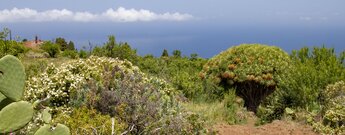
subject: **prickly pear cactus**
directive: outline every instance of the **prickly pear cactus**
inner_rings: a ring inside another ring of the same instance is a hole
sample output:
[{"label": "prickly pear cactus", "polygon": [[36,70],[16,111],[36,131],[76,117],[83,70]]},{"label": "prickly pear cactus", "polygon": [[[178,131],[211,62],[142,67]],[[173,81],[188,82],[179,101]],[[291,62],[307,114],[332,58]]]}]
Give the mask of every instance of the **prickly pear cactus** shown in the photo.
[{"label": "prickly pear cactus", "polygon": [[58,124],[55,126],[48,124],[46,124],[39,129],[37,131],[35,134],[36,135],[70,135],[70,131],[68,127],[62,124]]},{"label": "prickly pear cactus", "polygon": [[[23,95],[25,80],[25,71],[23,66],[19,60],[15,56],[8,55],[0,59],[0,134],[12,132],[17,130],[21,128],[31,121],[34,113],[34,108],[32,104],[28,102],[24,101],[19,101]],[[60,124],[53,126],[49,124],[46,124],[38,130],[35,134],[39,135],[43,134],[44,135],[69,135],[70,133],[69,128],[64,125]],[[43,112],[43,119],[45,123],[51,123],[51,115],[49,112],[50,108],[46,108]]]},{"label": "prickly pear cactus", "polygon": [[57,125],[52,124],[52,115],[50,114],[50,110],[52,110],[48,107],[44,109],[42,113],[42,119],[44,122],[46,124],[36,131],[35,135],[69,135],[70,133],[70,131],[68,127],[62,124],[55,124]]},{"label": "prickly pear cactus", "polygon": [[50,110],[50,108],[48,107],[44,109],[42,113],[42,118],[45,123],[48,124],[51,122],[52,116],[49,112]]},{"label": "prickly pear cactus", "polygon": [[25,101],[19,101],[22,97],[24,89],[25,79],[25,71],[23,66],[19,60],[15,56],[8,55],[0,59],[0,133],[6,133],[15,131],[19,129],[24,126],[32,119],[34,110],[32,104]]},{"label": "prickly pear cactus", "polygon": [[26,125],[32,118],[34,110],[31,104],[25,101],[20,101],[18,102],[14,102],[10,104],[3,108],[0,112],[0,133],[5,133],[14,131]]},{"label": "prickly pear cactus", "polygon": [[0,59],[0,93],[14,101],[19,101],[23,95],[25,80],[25,70],[22,64],[16,57],[9,55],[7,55]]},{"label": "prickly pear cactus", "polygon": [[[6,99],[6,95],[5,97],[3,94],[2,95],[0,91],[0,102],[2,102],[2,100]],[[0,110],[1,110],[1,109],[0,108]]]},{"label": "prickly pear cactus", "polygon": [[[13,101],[6,97],[1,101],[0,102],[0,110],[1,112],[2,108],[6,107],[7,105],[13,102]],[[1,123],[1,118],[0,121]]]}]

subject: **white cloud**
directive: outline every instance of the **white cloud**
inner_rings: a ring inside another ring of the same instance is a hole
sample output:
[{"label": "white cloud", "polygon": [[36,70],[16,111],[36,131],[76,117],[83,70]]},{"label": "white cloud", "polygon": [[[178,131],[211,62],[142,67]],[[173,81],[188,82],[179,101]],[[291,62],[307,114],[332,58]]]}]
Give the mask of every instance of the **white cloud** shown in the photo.
[{"label": "white cloud", "polygon": [[88,12],[77,12],[76,14],[75,12],[74,18],[73,16],[74,21],[80,22],[84,22],[97,21],[98,18],[97,15],[92,14]]},{"label": "white cloud", "polygon": [[54,21],[67,22],[126,22],[149,21],[183,21],[188,20],[193,18],[193,16],[189,14],[182,14],[177,12],[173,13],[156,13],[148,10],[142,9],[138,10],[134,9],[127,9],[120,7],[115,10],[111,8],[101,13],[79,12],[74,12],[66,9],[58,10],[56,9],[44,11],[38,11],[33,9],[27,8],[20,9],[16,8],[9,10],[8,9],[0,10],[0,22],[50,22]]}]

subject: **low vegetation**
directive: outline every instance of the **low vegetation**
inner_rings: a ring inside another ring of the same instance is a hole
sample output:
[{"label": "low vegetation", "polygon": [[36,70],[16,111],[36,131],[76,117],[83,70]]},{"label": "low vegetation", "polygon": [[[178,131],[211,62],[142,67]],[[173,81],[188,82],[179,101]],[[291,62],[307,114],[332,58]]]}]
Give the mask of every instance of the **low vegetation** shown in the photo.
[{"label": "low vegetation", "polygon": [[[135,134],[149,134],[184,133],[188,134],[193,133],[207,133],[207,130],[202,126],[203,122],[197,114],[188,113],[181,107],[179,99],[179,92],[174,89],[164,81],[154,77],[149,77],[142,73],[138,67],[134,66],[128,61],[124,61],[116,59],[96,57],[91,57],[87,59],[82,59],[63,64],[59,68],[52,65],[47,66],[46,71],[36,77],[29,78],[26,85],[25,100],[32,102],[38,99],[50,99],[49,107],[54,110],[54,115],[60,122],[73,127],[86,124],[93,125],[95,132],[107,134],[112,134],[107,130],[98,129],[97,122],[93,123],[89,123],[89,119],[83,123],[83,121],[74,121],[81,117],[75,109],[85,110],[86,107],[92,111],[85,114],[94,113],[96,118],[103,119],[107,117],[114,119],[114,122],[124,126],[116,126],[116,132]],[[79,128],[71,130],[77,134],[85,132]],[[38,118],[30,126],[40,125]],[[113,125],[103,125],[110,127]]]},{"label": "low vegetation", "polygon": [[68,126],[72,134],[213,134],[213,126],[221,123],[234,124],[244,124],[252,117],[256,117],[258,125],[281,119],[296,121],[311,125],[316,132],[324,134],[345,134],[345,106],[344,102],[345,78],[345,51],[336,53],[333,48],[319,47],[309,48],[305,47],[288,54],[278,47],[258,44],[245,44],[234,46],[210,59],[199,58],[196,53],[189,56],[183,56],[181,51],[174,49],[170,55],[168,50],[163,50],[161,57],[155,57],[151,55],[139,56],[136,51],[127,43],[117,43],[114,36],[109,36],[109,41],[102,46],[95,47],[89,50],[75,50],[73,42],[58,37],[54,42],[45,42],[38,50],[25,48],[22,42],[5,40],[0,34],[0,56],[11,55],[15,56],[21,60],[25,68],[26,80],[23,100],[32,104],[41,101],[42,108],[37,108],[30,122],[25,126],[13,132],[20,134],[34,134],[40,127],[44,127],[44,120],[42,116],[47,106],[52,116],[52,123],[60,123]]},{"label": "low vegetation", "polygon": [[325,95],[325,99],[323,102],[324,105],[320,112],[316,113],[315,112],[310,115],[308,120],[313,126],[316,130],[322,133],[329,134],[344,134],[345,132],[345,104],[344,106],[345,100],[345,83],[344,81],[340,81],[333,84],[328,85],[324,91],[323,92],[324,97]]}]

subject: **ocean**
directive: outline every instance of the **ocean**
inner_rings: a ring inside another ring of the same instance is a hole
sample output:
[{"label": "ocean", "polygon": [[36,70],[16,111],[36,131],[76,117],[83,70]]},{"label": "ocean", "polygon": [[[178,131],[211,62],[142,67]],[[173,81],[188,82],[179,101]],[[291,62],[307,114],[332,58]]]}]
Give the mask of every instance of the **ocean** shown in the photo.
[{"label": "ocean", "polygon": [[278,46],[289,53],[293,50],[299,49],[305,46],[313,47],[314,46],[323,46],[335,48],[336,52],[340,52],[345,51],[345,27],[335,26],[324,26],[320,27],[316,26],[272,26],[238,25],[211,23],[204,24],[171,22],[169,23],[141,23],[114,24],[104,23],[71,23],[73,24],[61,23],[57,24],[51,23],[34,23],[22,25],[20,24],[10,24],[2,25],[10,28],[14,36],[18,35],[22,39],[33,39],[36,34],[43,40],[52,40],[57,37],[63,37],[67,40],[72,40],[78,49],[84,48],[89,48],[89,42],[93,46],[103,45],[107,40],[107,35],[115,35],[117,42],[128,42],[141,55],[153,54],[155,56],[160,56],[164,48],[167,49],[170,53],[174,50],[180,50],[184,56],[188,56],[193,53],[197,53],[200,57],[209,58],[232,46],[247,43],[257,43]]}]

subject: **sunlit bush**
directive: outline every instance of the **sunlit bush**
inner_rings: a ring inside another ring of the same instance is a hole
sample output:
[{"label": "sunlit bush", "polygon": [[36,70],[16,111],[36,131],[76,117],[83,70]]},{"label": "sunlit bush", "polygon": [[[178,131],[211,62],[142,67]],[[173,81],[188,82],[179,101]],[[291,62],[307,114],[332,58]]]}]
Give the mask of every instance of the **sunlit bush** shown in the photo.
[{"label": "sunlit bush", "polygon": [[64,57],[68,57],[69,58],[74,59],[78,58],[78,52],[75,50],[66,50],[62,52],[62,56]]},{"label": "sunlit bush", "polygon": [[[166,57],[156,58],[149,55],[144,57],[139,60],[138,65],[142,71],[151,75],[156,76],[165,80],[171,83],[174,88],[182,92],[186,97],[190,99],[196,99],[204,97],[199,97],[203,94],[203,84],[202,80],[198,76],[199,72],[201,71],[202,67],[206,62],[206,60],[200,58],[191,60],[187,58],[179,57]],[[207,95],[206,99],[210,99],[210,95]]]},{"label": "sunlit bush", "polygon": [[312,121],[310,121],[316,131],[326,134],[345,134],[345,81],[341,81],[334,84],[328,85],[323,94],[325,96],[324,107],[321,113],[321,118],[319,122],[316,118]]},{"label": "sunlit bush", "polygon": [[345,69],[343,63],[344,54],[339,56],[335,53],[334,48],[316,47],[312,49],[305,47],[301,49],[293,51],[290,56],[292,60],[292,68],[289,73],[282,81],[280,84],[280,91],[268,97],[263,104],[266,106],[259,109],[259,116],[261,119],[261,123],[269,122],[275,119],[280,119],[284,114],[286,107],[298,110],[302,113],[307,112],[320,112],[323,106],[325,98],[323,92],[327,85],[345,79]]},{"label": "sunlit bush", "polygon": [[215,84],[223,88],[224,89],[216,89],[213,93],[218,95],[221,97],[229,90],[234,87],[237,95],[244,99],[245,102],[244,105],[246,107],[251,111],[256,112],[258,107],[262,101],[269,95],[275,91],[280,84],[285,78],[288,74],[291,68],[290,65],[291,61],[287,53],[277,47],[257,44],[243,44],[241,45],[232,47],[227,50],[222,52],[211,59],[205,64],[203,70],[200,74],[200,77],[206,80],[209,80]]},{"label": "sunlit bush", "polygon": [[23,44],[15,41],[8,41],[10,40],[5,41],[0,39],[0,57],[2,57],[6,55],[12,55],[17,56],[15,57],[21,56],[29,50],[29,49],[23,46]]},{"label": "sunlit bush", "polygon": [[224,107],[226,111],[226,121],[230,124],[238,124],[245,123],[247,119],[248,114],[245,108],[243,108],[243,102],[244,102],[242,98],[236,96],[235,92],[236,91],[232,90],[228,92],[230,93],[225,94],[223,102],[224,103]]},{"label": "sunlit bush", "polygon": [[[112,132],[112,120],[110,116],[108,115],[104,115],[100,114],[97,110],[91,108],[81,107],[82,108],[77,108],[73,110],[73,112],[69,115],[59,115],[55,120],[55,122],[63,123],[71,129],[71,133],[74,134],[99,134],[110,135]],[[124,124],[119,122],[115,119],[114,120],[114,133],[116,134],[120,134],[123,132],[124,128]]]},{"label": "sunlit bush", "polygon": [[338,81],[345,79],[345,69],[340,56],[337,55],[333,48],[315,47],[312,49],[305,47],[301,49],[294,52],[290,55],[293,61],[294,68],[293,72],[290,72],[290,76],[289,80],[285,81],[282,88],[284,90],[287,101],[288,100],[286,104],[289,104],[289,106],[300,107],[305,109],[308,108],[312,108],[316,104],[320,104],[324,98],[322,94],[321,94],[328,84],[332,84]]},{"label": "sunlit bush", "polygon": [[57,56],[60,52],[60,46],[57,44],[55,44],[49,41],[45,42],[39,47],[48,53],[50,57],[54,58],[57,57]]}]

